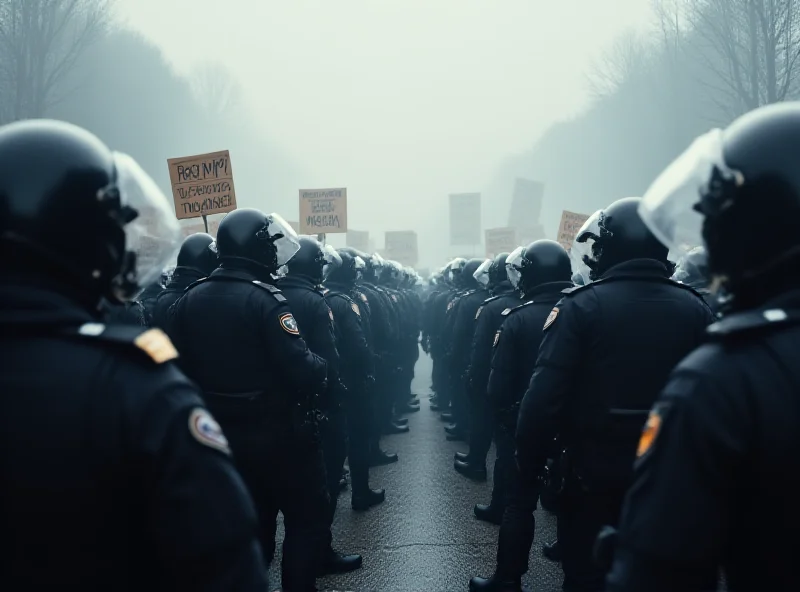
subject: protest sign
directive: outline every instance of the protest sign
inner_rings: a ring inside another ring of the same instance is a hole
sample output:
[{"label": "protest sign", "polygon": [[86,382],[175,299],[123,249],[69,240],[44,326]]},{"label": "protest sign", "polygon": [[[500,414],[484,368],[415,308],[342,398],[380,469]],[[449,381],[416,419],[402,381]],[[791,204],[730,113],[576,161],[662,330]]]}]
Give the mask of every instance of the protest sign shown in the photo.
[{"label": "protest sign", "polygon": [[503,227],[485,230],[485,245],[487,258],[493,258],[499,254],[505,252],[509,253],[517,247],[517,229],[513,227]]},{"label": "protest sign", "polygon": [[347,233],[347,188],[336,188],[334,189],[300,189],[299,194],[300,229],[302,234],[317,235],[331,233]]},{"label": "protest sign", "polygon": [[415,266],[418,260],[417,234],[413,231],[387,231],[385,234],[385,241],[384,256],[388,259],[396,261],[401,264],[407,266]]},{"label": "protest sign", "polygon": [[370,246],[369,231],[348,230],[346,234],[346,245],[357,250],[367,253],[371,252]]},{"label": "protest sign", "polygon": [[450,245],[479,245],[481,241],[481,193],[467,193],[465,194],[450,194]]},{"label": "protest sign", "polygon": [[230,156],[228,150],[179,158],[168,159],[168,165],[176,215],[177,219],[183,219],[229,212],[236,209],[236,200]]},{"label": "protest sign", "polygon": [[557,240],[568,252],[576,238],[577,233],[589,217],[589,215],[571,212],[564,210],[562,214],[557,236]]}]

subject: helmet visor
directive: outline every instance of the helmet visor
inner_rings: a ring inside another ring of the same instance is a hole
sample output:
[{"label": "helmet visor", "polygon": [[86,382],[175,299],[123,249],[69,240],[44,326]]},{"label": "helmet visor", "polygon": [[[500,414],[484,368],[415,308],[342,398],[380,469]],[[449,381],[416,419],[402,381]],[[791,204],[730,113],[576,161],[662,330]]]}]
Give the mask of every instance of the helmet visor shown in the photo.
[{"label": "helmet visor", "polygon": [[287,264],[300,249],[300,245],[298,237],[296,233],[289,223],[284,220],[279,214],[273,213],[268,215],[267,232],[276,249],[277,257],[277,263],[279,267]]},{"label": "helmet visor", "polygon": [[655,236],[672,251],[680,255],[685,255],[695,247],[705,245],[702,236],[703,215],[694,209],[716,169],[726,178],[735,178],[741,174],[730,169],[724,161],[723,144],[723,132],[719,129],[714,129],[694,140],[687,150],[674,161],[659,175],[646,192],[638,209],[641,218]]},{"label": "helmet visor", "polygon": [[521,275],[522,263],[524,251],[524,247],[519,246],[506,258],[506,269],[508,278],[510,282],[515,289],[518,288],[521,280]]},{"label": "helmet visor", "polygon": [[478,268],[473,275],[474,279],[481,285],[485,287],[489,285],[490,281],[489,271],[490,271],[492,264],[492,260],[486,259]]},{"label": "helmet visor", "polygon": [[323,281],[328,278],[331,273],[342,266],[343,262],[341,257],[331,245],[321,245],[324,261],[322,272]]},{"label": "helmet visor", "polygon": [[600,234],[600,229],[599,225],[601,210],[598,210],[589,217],[579,230],[569,252],[573,274],[579,274],[586,285],[591,282],[590,274],[591,270],[585,261],[593,258],[592,248],[595,240]]},{"label": "helmet visor", "polygon": [[114,151],[113,155],[117,176],[116,184],[119,191],[121,205],[131,208],[138,213],[136,218],[124,226],[126,251],[135,254],[135,265],[123,270],[124,277],[116,278],[112,289],[115,297],[122,301],[133,300],[143,291],[145,287],[158,280],[161,272],[176,255],[180,247],[181,237],[180,227],[170,201],[159,188],[155,182],[131,156]]}]

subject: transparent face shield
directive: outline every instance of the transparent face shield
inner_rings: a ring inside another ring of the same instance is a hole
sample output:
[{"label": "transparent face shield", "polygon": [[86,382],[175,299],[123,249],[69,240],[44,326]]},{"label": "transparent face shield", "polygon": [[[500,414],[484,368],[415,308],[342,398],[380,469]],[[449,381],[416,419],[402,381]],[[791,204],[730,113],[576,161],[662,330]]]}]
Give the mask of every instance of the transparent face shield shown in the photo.
[{"label": "transparent face shield", "polygon": [[707,255],[706,250],[702,247],[695,247],[677,262],[675,270],[671,279],[682,283],[696,289],[703,289],[707,287],[710,281],[707,270]]},{"label": "transparent face shield", "polygon": [[506,259],[506,270],[508,278],[513,287],[516,289],[518,288],[521,280],[521,270],[524,251],[524,247],[520,246],[515,249]]},{"label": "transparent face shield", "polygon": [[136,218],[124,225],[126,251],[134,256],[127,258],[119,275],[113,279],[111,288],[113,296],[120,301],[129,301],[135,299],[146,287],[158,280],[164,267],[176,256],[181,244],[181,236],[180,227],[169,199],[161,191],[153,180],[131,156],[114,151],[113,155],[117,176],[116,185],[119,192],[121,205],[135,210],[137,214]]},{"label": "transparent face shield", "polygon": [[356,281],[362,280],[364,271],[366,268],[366,264],[364,260],[359,256],[354,257],[354,267],[356,274]]},{"label": "transparent face shield", "polygon": [[569,255],[571,261],[573,274],[579,274],[586,285],[592,281],[590,277],[591,269],[584,258],[593,259],[592,247],[596,239],[600,234],[599,222],[600,218],[601,210],[598,210],[591,215],[581,227],[576,235],[576,239],[570,249]]},{"label": "transparent face shield", "polygon": [[266,231],[277,252],[277,264],[279,268],[287,264],[300,249],[300,245],[298,236],[290,224],[283,219],[279,214],[272,213],[268,215],[268,223]]},{"label": "transparent face shield", "polygon": [[334,271],[342,266],[343,262],[341,257],[335,249],[330,245],[321,245],[324,262],[322,272],[322,278],[324,282],[330,275]]},{"label": "transparent face shield", "polygon": [[488,288],[490,281],[490,277],[489,272],[491,268],[492,264],[492,260],[487,259],[480,265],[473,275],[474,279],[481,285]]},{"label": "transparent face shield", "polygon": [[702,237],[703,216],[694,209],[716,170],[726,179],[734,179],[740,185],[743,181],[742,174],[731,169],[724,162],[723,133],[721,129],[713,129],[695,140],[688,148],[659,175],[646,192],[638,209],[640,217],[655,236],[673,252],[683,256],[704,243]]}]

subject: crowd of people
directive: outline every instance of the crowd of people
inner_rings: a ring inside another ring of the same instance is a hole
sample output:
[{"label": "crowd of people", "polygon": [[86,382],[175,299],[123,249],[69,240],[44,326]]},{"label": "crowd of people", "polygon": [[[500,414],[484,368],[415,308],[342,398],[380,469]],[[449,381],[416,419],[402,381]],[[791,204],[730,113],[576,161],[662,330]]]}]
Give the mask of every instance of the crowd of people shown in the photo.
[{"label": "crowd of people", "polygon": [[[800,336],[800,239],[793,225],[800,210],[800,176],[792,155],[800,145],[800,103],[764,107],[697,139],[640,197],[622,198],[594,213],[579,231],[570,250],[543,238],[491,259],[454,259],[427,279],[392,260],[298,235],[280,216],[245,207],[224,216],[215,237],[200,232],[183,239],[167,198],[131,157],[113,151],[84,129],[58,121],[24,121],[0,127],[0,325],[2,329],[3,526],[11,545],[3,576],[12,589],[39,590],[73,583],[87,590],[270,590],[266,572],[275,555],[278,514],[283,514],[282,591],[315,591],[317,577],[360,569],[362,556],[338,551],[332,532],[339,497],[350,482],[352,511],[368,511],[387,497],[370,483],[370,468],[399,460],[381,446],[381,436],[409,432],[405,415],[420,409],[410,387],[421,350],[433,360],[431,408],[442,413],[447,439],[469,443],[453,460],[454,470],[472,480],[487,481],[487,459],[493,440],[496,448],[491,498],[473,506],[476,518],[499,526],[495,573],[469,580],[471,591],[519,592],[528,567],[539,504],[557,515],[559,536],[544,551],[562,564],[564,591],[715,590],[722,572],[729,590],[795,589],[800,581],[792,568],[793,534],[800,522],[793,500],[800,447],[800,365],[794,363]],[[747,508],[770,508],[773,520]]]}]

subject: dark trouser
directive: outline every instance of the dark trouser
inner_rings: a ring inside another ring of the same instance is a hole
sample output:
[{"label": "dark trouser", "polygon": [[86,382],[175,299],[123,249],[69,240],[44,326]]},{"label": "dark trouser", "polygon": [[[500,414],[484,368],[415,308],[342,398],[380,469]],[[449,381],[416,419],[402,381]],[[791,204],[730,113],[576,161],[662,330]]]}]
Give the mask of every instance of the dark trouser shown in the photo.
[{"label": "dark trouser", "polygon": [[568,592],[598,592],[604,590],[605,570],[594,562],[594,547],[597,536],[602,527],[608,525],[617,526],[625,491],[589,492],[580,489],[576,482],[567,487],[562,499],[558,515],[558,524],[559,542],[562,554],[562,568],[564,572],[563,591]]},{"label": "dark trouser", "polygon": [[487,457],[491,444],[494,420],[491,407],[488,403],[486,392],[479,392],[471,391],[470,396],[471,403],[470,410],[470,431],[469,454],[470,460],[478,466],[485,466]]},{"label": "dark trouser", "polygon": [[433,381],[436,386],[437,397],[439,405],[443,410],[450,405],[451,401],[450,384],[446,359],[442,352],[438,351],[433,354],[434,363],[433,368]]},{"label": "dark trouser", "polygon": [[512,460],[512,466],[508,471],[506,504],[498,539],[497,566],[497,575],[503,579],[515,579],[521,577],[528,569],[528,560],[535,533],[535,521],[534,514],[537,504],[539,492],[539,484],[537,480],[521,473]]},{"label": "dark trouser", "polygon": [[462,369],[452,369],[450,385],[452,412],[455,423],[464,431],[468,431],[468,424],[469,420],[468,415],[467,398],[463,381],[461,374]]},{"label": "dark trouser", "polygon": [[343,410],[334,410],[326,413],[328,419],[321,424],[320,432],[322,439],[322,448],[326,474],[326,480],[329,497],[328,513],[326,519],[327,532],[326,537],[329,548],[333,539],[331,530],[336,510],[344,461],[347,455],[347,426],[346,415]]},{"label": "dark trouser", "polygon": [[222,426],[230,445],[236,465],[255,503],[259,518],[260,539],[266,562],[270,563],[275,547],[275,527],[278,510],[284,514],[285,536],[283,547],[282,576],[283,589],[292,592],[303,592],[314,590],[316,568],[327,533],[326,521],[330,504],[325,479],[325,469],[320,446],[307,435],[296,431],[289,413],[263,417],[263,411],[250,402],[212,401],[208,400],[210,409]]},{"label": "dark trouser", "polygon": [[390,371],[380,372],[376,384],[378,390],[376,394],[376,416],[377,432],[376,436],[379,438],[383,430],[391,422],[392,416],[392,410],[397,397],[398,385],[398,376],[394,368]]},{"label": "dark trouser", "polygon": [[490,505],[501,512],[506,508],[509,491],[509,484],[515,481],[516,473],[515,455],[515,441],[513,428],[505,426],[498,420],[495,425],[496,458],[493,475],[493,486]]},{"label": "dark trouser", "polygon": [[348,404],[346,409],[348,434],[348,453],[352,493],[355,496],[362,494],[369,488],[369,455],[370,449],[371,419],[373,415],[372,402],[364,389],[351,388],[348,393]]}]

